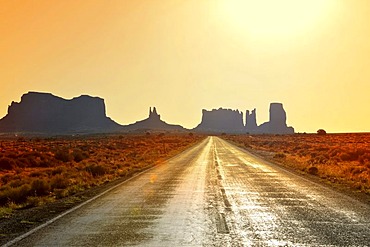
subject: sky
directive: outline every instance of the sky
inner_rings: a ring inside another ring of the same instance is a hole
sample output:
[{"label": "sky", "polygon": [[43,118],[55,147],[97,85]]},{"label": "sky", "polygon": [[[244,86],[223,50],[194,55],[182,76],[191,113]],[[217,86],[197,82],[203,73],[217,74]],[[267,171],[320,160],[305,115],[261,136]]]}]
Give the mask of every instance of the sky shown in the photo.
[{"label": "sky", "polygon": [[295,128],[295,132],[314,132],[321,127],[328,132],[370,132],[370,1],[364,0],[181,0],[25,0],[0,0],[0,118],[6,115],[8,107],[12,101],[19,102],[21,95],[29,91],[47,92],[68,99],[84,94],[105,98],[107,115],[120,124],[129,124],[148,117],[149,106],[156,106],[163,120],[172,124],[180,124],[187,128],[194,128],[200,123],[202,109],[224,108],[237,109],[243,111],[257,108],[257,124],[268,121],[270,102],[282,102],[287,113],[287,123]]}]

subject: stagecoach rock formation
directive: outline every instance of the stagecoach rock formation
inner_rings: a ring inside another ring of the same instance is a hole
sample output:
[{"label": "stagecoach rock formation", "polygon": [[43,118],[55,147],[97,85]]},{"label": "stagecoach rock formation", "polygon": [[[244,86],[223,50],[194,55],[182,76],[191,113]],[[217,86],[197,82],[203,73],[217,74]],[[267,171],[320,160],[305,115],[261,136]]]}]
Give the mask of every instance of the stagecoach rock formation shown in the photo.
[{"label": "stagecoach rock formation", "polygon": [[264,123],[258,127],[258,133],[277,134],[293,134],[294,132],[294,128],[292,127],[288,127],[286,123],[286,113],[281,103],[272,103],[270,104],[269,117],[269,122]]},{"label": "stagecoach rock formation", "polygon": [[53,95],[49,93],[30,92],[23,95],[20,102],[12,102],[8,109],[7,115],[0,120],[0,132],[21,132],[44,133],[51,133],[55,134],[64,133],[81,133],[112,132],[121,128],[121,126],[106,116],[105,105],[103,98],[84,95],[68,100]]},{"label": "stagecoach rock formation", "polygon": [[186,131],[186,129],[179,125],[175,125],[166,123],[165,121],[161,120],[161,116],[157,113],[156,107],[153,107],[153,111],[151,107],[149,109],[149,117],[145,119],[129,125],[123,127],[123,130],[127,132],[138,132],[149,131],[147,132],[156,131],[162,131],[181,132]]},{"label": "stagecoach rock formation", "polygon": [[210,111],[203,109],[202,112],[202,118],[201,122],[194,130],[198,132],[221,133],[245,133],[245,128],[243,122],[243,113],[238,110],[235,110],[219,108],[220,109],[214,109]]}]

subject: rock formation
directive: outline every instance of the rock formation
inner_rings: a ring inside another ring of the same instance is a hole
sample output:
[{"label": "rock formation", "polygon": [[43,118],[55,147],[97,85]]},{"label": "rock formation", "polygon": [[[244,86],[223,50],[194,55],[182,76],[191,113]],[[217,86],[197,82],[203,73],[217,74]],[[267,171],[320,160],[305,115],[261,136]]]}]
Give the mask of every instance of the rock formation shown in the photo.
[{"label": "rock formation", "polygon": [[[68,100],[53,95],[49,93],[30,92],[23,95],[20,102],[12,102],[8,109],[8,114],[0,120],[0,133],[16,133],[14,132],[41,134],[61,134],[84,133],[130,132],[136,131],[140,132],[147,131],[172,131],[178,132],[187,131],[182,126],[176,125],[168,124],[162,120],[155,107],[149,109],[149,117],[136,123],[124,126],[118,124],[106,116],[104,100],[100,98],[84,95]],[[281,103],[270,103],[270,119],[258,127],[256,119],[256,108],[250,112],[246,110],[246,125],[243,124],[243,113],[238,110],[225,109],[221,108],[210,111],[203,109],[201,123],[193,131],[208,133],[226,133],[275,134],[294,134],[294,129],[286,125],[286,113]]]},{"label": "rock formation", "polygon": [[149,111],[149,119],[153,120],[154,122],[155,120],[158,121],[160,120],[160,115],[157,113],[156,108],[157,107],[153,107],[153,112],[150,106]]},{"label": "rock formation", "polygon": [[239,133],[262,134],[293,134],[295,130],[291,127],[288,127],[286,123],[286,113],[281,103],[270,103],[270,118],[269,122],[264,123],[258,127],[256,117],[256,108],[251,111],[246,110],[246,123],[247,124],[243,125],[243,114],[237,110],[223,109],[221,108],[210,111],[204,110],[202,112],[202,121],[194,130],[199,132],[212,133]]},{"label": "rock formation", "polygon": [[44,133],[63,134],[61,133],[109,132],[118,130],[121,126],[106,116],[104,100],[100,98],[83,95],[79,97],[68,100],[58,97],[48,93],[29,92],[23,95],[20,102],[12,102],[8,109],[8,114],[0,120],[0,132],[23,132]]},{"label": "rock formation", "polygon": [[151,107],[149,109],[149,117],[146,119],[139,121],[136,122],[136,123],[125,126],[123,128],[124,131],[131,131],[129,132],[136,131],[140,132],[145,131],[174,131],[178,132],[187,131],[182,126],[178,125],[167,124],[167,123],[162,120],[161,121],[161,117],[157,112],[156,107],[153,107],[153,111]]},{"label": "rock formation", "polygon": [[236,110],[227,109],[219,108],[220,109],[215,109],[208,111],[204,109],[202,111],[202,118],[201,122],[194,130],[199,132],[222,133],[222,132],[229,133],[244,133],[245,128],[243,122],[243,113]]},{"label": "rock formation", "polygon": [[293,134],[294,132],[294,128],[292,127],[288,127],[286,123],[286,113],[281,103],[272,103],[270,104],[269,117],[269,122],[264,123],[258,127],[258,132],[262,133],[275,134]]},{"label": "rock formation", "polygon": [[256,109],[253,109],[250,114],[248,110],[246,112],[246,131],[249,133],[257,132],[258,130],[258,128],[256,118]]}]

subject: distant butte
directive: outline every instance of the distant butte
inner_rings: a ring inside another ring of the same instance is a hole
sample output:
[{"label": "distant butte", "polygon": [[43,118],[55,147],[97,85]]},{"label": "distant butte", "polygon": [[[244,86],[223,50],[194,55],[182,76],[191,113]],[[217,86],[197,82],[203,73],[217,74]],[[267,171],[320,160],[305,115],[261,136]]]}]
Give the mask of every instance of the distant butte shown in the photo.
[{"label": "distant butte", "polygon": [[161,121],[161,117],[157,112],[156,107],[153,107],[153,111],[151,107],[149,109],[149,114],[148,118],[145,119],[137,122],[123,127],[123,131],[140,131],[144,130],[151,131],[174,131],[179,132],[186,131],[186,129],[179,125],[176,125],[168,124],[162,120]]},{"label": "distant butte", "polygon": [[49,93],[30,92],[23,95],[20,102],[12,102],[8,109],[8,114],[0,120],[0,132],[15,132],[48,133],[52,134],[67,133],[90,133],[111,132],[119,130],[121,126],[106,116],[104,100],[98,97],[93,97],[86,95],[82,95],[78,97],[68,100],[55,96]]},{"label": "distant butte", "polygon": [[286,113],[281,103],[272,103],[270,104],[269,117],[269,122],[264,123],[258,127],[257,132],[271,134],[293,134],[294,132],[294,128],[292,127],[288,127],[286,123]]},{"label": "distant butte", "polygon": [[221,108],[208,111],[203,109],[202,114],[202,118],[201,122],[194,130],[198,132],[215,133],[233,133],[240,134],[244,133],[257,134],[294,134],[294,127],[288,127],[286,123],[286,113],[281,103],[270,103],[270,118],[268,122],[266,122],[259,126],[257,125],[256,116],[256,109],[252,110],[251,113],[247,110],[246,113],[246,125],[243,124],[243,114],[237,110],[225,109]]},{"label": "distant butte", "polygon": [[202,112],[202,118],[201,122],[194,130],[198,132],[212,132],[216,133],[220,132],[231,133],[241,133],[245,132],[245,127],[243,123],[243,113],[236,110],[226,109],[221,108],[217,109],[214,109],[210,111],[203,109]]}]

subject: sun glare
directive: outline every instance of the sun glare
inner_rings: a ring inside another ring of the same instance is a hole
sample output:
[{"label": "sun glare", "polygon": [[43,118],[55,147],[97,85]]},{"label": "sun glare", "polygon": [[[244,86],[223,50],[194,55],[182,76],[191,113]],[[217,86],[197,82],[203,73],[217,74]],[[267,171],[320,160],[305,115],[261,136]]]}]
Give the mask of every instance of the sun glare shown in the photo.
[{"label": "sun glare", "polygon": [[220,0],[220,10],[222,14],[233,28],[236,28],[238,32],[243,31],[249,36],[257,38],[274,38],[294,36],[307,31],[320,21],[324,16],[328,14],[328,10],[331,0]]}]

